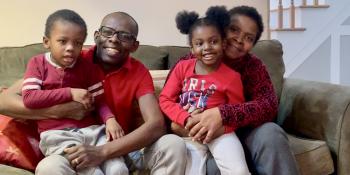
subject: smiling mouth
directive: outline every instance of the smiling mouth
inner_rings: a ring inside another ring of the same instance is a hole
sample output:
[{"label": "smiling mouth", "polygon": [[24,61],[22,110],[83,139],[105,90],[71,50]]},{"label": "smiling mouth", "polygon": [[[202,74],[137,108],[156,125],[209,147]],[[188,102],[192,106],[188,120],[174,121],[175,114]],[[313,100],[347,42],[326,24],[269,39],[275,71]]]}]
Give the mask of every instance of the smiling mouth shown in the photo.
[{"label": "smiling mouth", "polygon": [[111,48],[107,47],[105,49],[108,55],[114,55],[119,53],[121,52],[117,49],[115,48]]},{"label": "smiling mouth", "polygon": [[202,58],[208,60],[215,59],[215,54],[211,53],[206,53],[208,54],[204,54],[203,53]]}]

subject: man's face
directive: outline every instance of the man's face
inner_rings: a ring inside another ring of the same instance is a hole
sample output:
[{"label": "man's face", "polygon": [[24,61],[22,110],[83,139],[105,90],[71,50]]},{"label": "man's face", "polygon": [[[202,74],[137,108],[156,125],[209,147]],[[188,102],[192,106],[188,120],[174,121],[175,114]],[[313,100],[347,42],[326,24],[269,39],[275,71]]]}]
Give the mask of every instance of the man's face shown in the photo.
[{"label": "man's face", "polygon": [[113,13],[104,18],[101,24],[101,28],[95,32],[95,42],[97,46],[97,57],[101,59],[104,63],[112,66],[116,66],[120,67],[128,57],[130,52],[132,52],[136,50],[138,46],[138,41],[136,41],[135,25],[134,21],[127,16],[117,13]]},{"label": "man's face", "polygon": [[231,21],[229,26],[226,32],[227,48],[226,46],[225,52],[226,56],[230,59],[234,59],[239,58],[245,55],[251,50],[254,45],[254,44],[258,30],[257,25],[255,21],[249,17],[242,15],[236,15],[232,17],[231,16]]}]

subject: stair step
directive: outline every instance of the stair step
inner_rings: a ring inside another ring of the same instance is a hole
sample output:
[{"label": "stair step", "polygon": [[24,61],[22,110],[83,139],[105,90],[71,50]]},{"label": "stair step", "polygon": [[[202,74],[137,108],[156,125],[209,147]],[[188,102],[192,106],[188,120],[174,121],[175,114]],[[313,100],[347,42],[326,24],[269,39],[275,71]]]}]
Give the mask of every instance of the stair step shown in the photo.
[{"label": "stair step", "polygon": [[[295,8],[304,8],[302,9],[309,8],[328,8],[331,6],[327,5],[298,5],[300,6],[295,6]],[[286,11],[290,9],[290,7],[285,7],[287,8],[283,8],[283,11]],[[276,12],[279,10],[277,9],[274,9],[270,10],[270,12]]]},{"label": "stair step", "polygon": [[296,8],[328,8],[331,6],[329,5],[301,5]]},{"label": "stair step", "polygon": [[297,27],[299,28],[282,28],[270,29],[270,31],[304,31],[307,29],[305,28]]}]

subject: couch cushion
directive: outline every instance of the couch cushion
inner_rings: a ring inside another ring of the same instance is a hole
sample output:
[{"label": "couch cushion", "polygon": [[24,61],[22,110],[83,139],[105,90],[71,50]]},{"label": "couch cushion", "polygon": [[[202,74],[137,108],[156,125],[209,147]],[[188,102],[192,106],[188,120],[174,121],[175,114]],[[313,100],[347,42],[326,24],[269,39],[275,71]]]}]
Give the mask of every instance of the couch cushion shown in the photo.
[{"label": "couch cushion", "polygon": [[184,56],[190,52],[190,51],[189,47],[171,46],[161,46],[160,48],[168,53],[167,62],[168,62],[167,66],[167,70],[168,69],[172,68],[179,58],[180,58]]},{"label": "couch cushion", "polygon": [[167,52],[166,52],[162,50],[158,47],[145,45],[141,45],[134,53],[131,53],[131,57],[132,56],[136,59],[141,61],[149,70],[162,70],[166,69],[167,65],[167,56],[168,56]]},{"label": "couch cushion", "polygon": [[39,136],[35,128],[36,128],[35,123],[25,123],[16,121],[12,118],[0,115],[0,163],[30,170],[34,171],[37,164],[43,157],[38,147],[39,141]]},{"label": "couch cushion", "polygon": [[0,86],[3,86],[7,87],[22,77],[25,71],[26,65],[29,59],[37,54],[46,52],[46,50],[43,46],[42,44],[31,44],[33,45],[29,45],[21,47],[8,47],[0,48]]},{"label": "couch cushion", "polygon": [[5,165],[0,164],[0,174],[3,175],[34,175],[34,174],[28,171],[21,169]]},{"label": "couch cushion", "polygon": [[287,135],[290,142],[291,148],[294,154],[299,167],[300,171],[302,175],[311,175],[330,174],[334,172],[334,170],[333,161],[331,156],[330,151],[325,141],[300,138],[291,135]]},{"label": "couch cushion", "polygon": [[164,85],[166,79],[169,72],[169,70],[151,70],[150,73],[152,77],[154,86],[155,88],[155,93],[157,97],[157,99]]},{"label": "couch cushion", "polygon": [[282,45],[279,41],[275,40],[259,40],[252,50],[252,52],[260,58],[266,66],[269,73],[271,77],[274,87],[279,99],[281,94],[283,82],[283,77],[285,70],[285,68],[283,60],[283,54]]}]

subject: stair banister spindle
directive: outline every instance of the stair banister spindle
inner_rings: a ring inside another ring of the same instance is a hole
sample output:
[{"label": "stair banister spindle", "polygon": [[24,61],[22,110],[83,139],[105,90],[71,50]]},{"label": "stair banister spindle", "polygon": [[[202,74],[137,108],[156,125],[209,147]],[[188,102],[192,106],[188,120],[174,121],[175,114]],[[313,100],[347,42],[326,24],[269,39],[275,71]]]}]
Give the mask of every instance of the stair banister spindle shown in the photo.
[{"label": "stair banister spindle", "polygon": [[278,3],[278,28],[281,29],[283,28],[283,11],[282,0],[279,0]]},{"label": "stair banister spindle", "polygon": [[302,0],[302,5],[305,6],[307,5],[307,0]]},{"label": "stair banister spindle", "polygon": [[290,28],[293,29],[295,28],[295,11],[294,0],[291,0],[290,11]]}]

